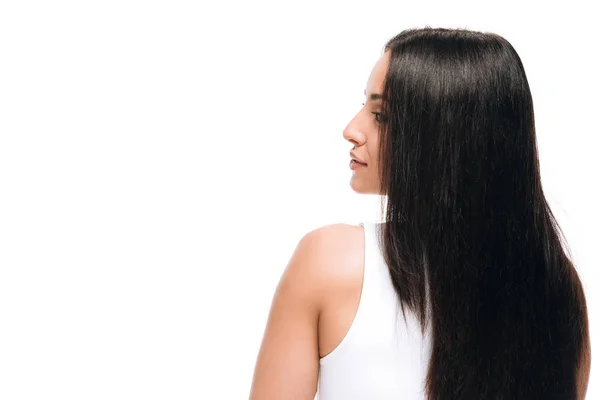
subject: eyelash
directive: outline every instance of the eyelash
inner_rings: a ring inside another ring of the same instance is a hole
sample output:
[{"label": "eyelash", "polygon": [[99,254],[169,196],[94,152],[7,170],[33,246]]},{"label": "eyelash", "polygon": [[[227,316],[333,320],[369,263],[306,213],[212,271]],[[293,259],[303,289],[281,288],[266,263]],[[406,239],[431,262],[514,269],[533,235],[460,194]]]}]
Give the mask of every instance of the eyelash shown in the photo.
[{"label": "eyelash", "polygon": [[[378,122],[384,122],[385,117],[383,120],[380,113],[372,112],[370,113],[374,115],[375,115],[375,120]],[[366,103],[362,103],[363,107],[365,104]]]}]

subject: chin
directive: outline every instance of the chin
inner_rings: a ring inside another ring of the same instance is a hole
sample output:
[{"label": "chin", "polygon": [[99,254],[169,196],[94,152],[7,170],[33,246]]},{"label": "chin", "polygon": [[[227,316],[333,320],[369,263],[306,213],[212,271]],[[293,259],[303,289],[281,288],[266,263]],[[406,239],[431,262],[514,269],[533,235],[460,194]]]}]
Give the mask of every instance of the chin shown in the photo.
[{"label": "chin", "polygon": [[360,184],[362,183],[355,181],[354,179],[350,181],[350,186],[353,191],[359,194],[368,194],[372,192],[367,188],[362,185]]},{"label": "chin", "polygon": [[350,184],[351,189],[355,192],[359,194],[369,194],[382,195],[382,193],[374,187],[372,186],[366,185],[360,180],[351,179]]}]

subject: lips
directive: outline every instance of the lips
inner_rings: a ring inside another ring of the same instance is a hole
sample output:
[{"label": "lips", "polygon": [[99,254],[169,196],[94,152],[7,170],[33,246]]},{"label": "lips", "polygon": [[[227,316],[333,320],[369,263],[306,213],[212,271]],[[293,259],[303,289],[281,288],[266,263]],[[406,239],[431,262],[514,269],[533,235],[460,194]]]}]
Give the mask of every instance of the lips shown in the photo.
[{"label": "lips", "polygon": [[358,163],[364,165],[368,165],[365,162],[358,158],[352,153],[350,153],[350,155],[351,159]]}]

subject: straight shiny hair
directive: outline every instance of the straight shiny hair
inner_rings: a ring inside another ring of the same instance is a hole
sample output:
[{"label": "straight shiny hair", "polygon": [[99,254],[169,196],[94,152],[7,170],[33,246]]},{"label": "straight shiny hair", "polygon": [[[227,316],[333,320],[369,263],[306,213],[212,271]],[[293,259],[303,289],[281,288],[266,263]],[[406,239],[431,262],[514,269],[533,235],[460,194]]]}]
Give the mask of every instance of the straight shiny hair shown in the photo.
[{"label": "straight shiny hair", "polygon": [[500,35],[467,30],[424,27],[405,30],[387,42],[384,51],[390,51],[390,60],[384,86],[379,154],[381,168],[382,210],[385,220],[378,235],[403,314],[408,307],[417,317],[424,332],[431,328],[432,350],[425,386],[427,400],[476,399],[496,400],[535,399],[576,399],[585,388],[579,388],[577,374],[589,342],[586,303],[580,279],[561,241],[564,237],[545,198],[541,182],[537,149],[532,98],[523,65],[513,46]]}]

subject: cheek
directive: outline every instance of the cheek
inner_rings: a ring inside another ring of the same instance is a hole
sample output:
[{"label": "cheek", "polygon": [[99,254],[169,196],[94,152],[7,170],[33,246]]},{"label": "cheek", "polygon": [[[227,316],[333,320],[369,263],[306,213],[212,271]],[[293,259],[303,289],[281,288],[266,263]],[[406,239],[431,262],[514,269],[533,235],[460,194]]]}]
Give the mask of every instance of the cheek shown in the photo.
[{"label": "cheek", "polygon": [[371,162],[372,165],[377,164],[378,159],[379,145],[379,144],[377,140],[372,140],[369,144],[369,148],[368,150],[369,154],[369,158]]}]

